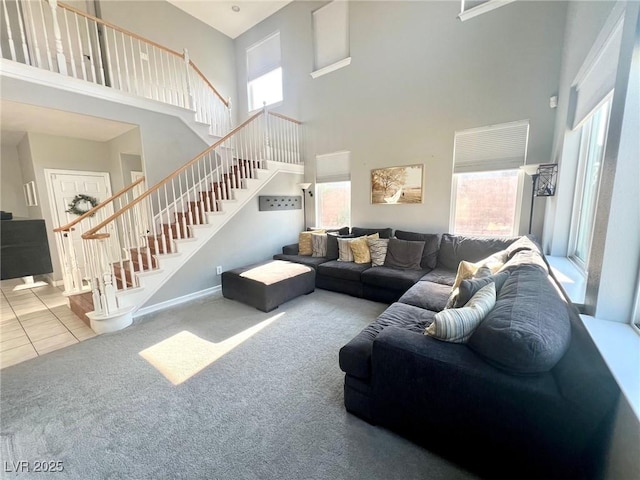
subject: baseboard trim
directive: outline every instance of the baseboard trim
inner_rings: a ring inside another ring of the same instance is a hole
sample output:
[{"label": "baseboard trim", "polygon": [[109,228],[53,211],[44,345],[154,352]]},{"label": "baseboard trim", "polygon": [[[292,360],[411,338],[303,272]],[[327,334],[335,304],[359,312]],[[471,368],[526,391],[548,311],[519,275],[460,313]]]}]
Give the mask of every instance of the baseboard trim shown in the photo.
[{"label": "baseboard trim", "polygon": [[138,309],[133,315],[134,318],[159,311],[177,305],[213,294],[221,292],[221,285],[219,285],[179,297]]}]

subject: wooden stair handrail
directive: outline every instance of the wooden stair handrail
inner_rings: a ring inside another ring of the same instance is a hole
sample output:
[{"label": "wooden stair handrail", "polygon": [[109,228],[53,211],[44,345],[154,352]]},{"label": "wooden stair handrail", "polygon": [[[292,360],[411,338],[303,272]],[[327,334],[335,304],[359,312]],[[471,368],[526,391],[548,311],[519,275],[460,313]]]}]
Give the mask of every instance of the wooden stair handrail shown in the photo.
[{"label": "wooden stair handrail", "polygon": [[[184,60],[185,59],[185,55],[155,42],[151,40],[102,19],[98,18],[69,5],[59,2],[58,3],[59,6],[74,13],[84,17],[115,30],[144,42],[178,57]],[[189,65],[193,67],[196,72],[211,89],[224,105],[229,109],[229,101],[223,98],[217,90],[194,63],[189,59]]]},{"label": "wooden stair handrail", "polygon": [[223,98],[219,92],[217,90],[194,63],[190,60],[189,61],[190,65],[215,94],[224,105],[228,108],[229,108],[229,101]]},{"label": "wooden stair handrail", "polygon": [[184,59],[184,54],[175,51],[169,48],[159,44],[151,40],[134,33],[102,19],[98,18],[69,5],[59,2],[58,1],[58,6],[103,25],[135,38],[183,59]]},{"label": "wooden stair handrail", "polygon": [[96,213],[100,209],[126,193],[145,180],[145,177],[142,177],[137,180],[128,186],[122,189],[107,199],[101,202],[97,205],[80,216],[75,219],[71,222],[63,226],[54,229],[53,231],[57,233],[60,232],[67,232],[71,230],[77,224]]},{"label": "wooden stair handrail", "polygon": [[302,123],[301,121],[297,120],[282,114],[270,111],[268,113],[273,116],[289,121],[296,124],[301,125]]},{"label": "wooden stair handrail", "polygon": [[222,144],[241,129],[265,113],[263,110],[255,114],[205,150],[199,154],[187,163],[157,183],[131,202],[126,205],[99,224],[89,230],[82,235],[82,239],[92,239],[105,238],[104,235],[109,236],[109,233],[97,234],[102,236],[98,237],[96,234],[100,229],[107,225],[127,211],[136,205],[193,165],[201,158]]}]

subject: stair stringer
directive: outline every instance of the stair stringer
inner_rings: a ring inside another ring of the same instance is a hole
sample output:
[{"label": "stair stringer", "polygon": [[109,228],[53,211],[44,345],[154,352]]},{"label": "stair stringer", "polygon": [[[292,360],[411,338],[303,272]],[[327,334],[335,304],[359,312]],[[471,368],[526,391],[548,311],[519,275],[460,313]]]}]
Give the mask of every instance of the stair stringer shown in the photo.
[{"label": "stair stringer", "polygon": [[267,169],[257,169],[257,178],[243,179],[247,188],[237,189],[232,189],[234,200],[222,200],[222,210],[217,212],[206,212],[207,224],[193,225],[188,226],[192,231],[194,237],[174,240],[176,249],[174,253],[156,255],[159,268],[136,273],[139,286],[125,290],[120,290],[116,293],[119,310],[130,310],[134,314],[139,309],[201,248],[212,238],[278,174],[285,173],[304,174],[304,165],[277,162],[266,160]]}]

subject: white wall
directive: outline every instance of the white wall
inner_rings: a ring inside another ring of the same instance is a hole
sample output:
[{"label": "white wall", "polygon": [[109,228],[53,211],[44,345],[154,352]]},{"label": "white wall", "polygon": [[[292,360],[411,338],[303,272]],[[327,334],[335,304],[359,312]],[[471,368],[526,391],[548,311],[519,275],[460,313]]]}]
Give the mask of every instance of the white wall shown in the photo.
[{"label": "white wall", "polygon": [[[302,210],[276,211],[258,211],[258,196],[256,196],[238,213],[172,277],[170,281],[158,290],[144,306],[145,307],[220,285],[221,277],[216,274],[216,266],[221,265],[224,271],[272,258],[275,253],[282,253],[282,246],[297,242],[298,234],[303,228]],[[301,176],[292,174],[278,174],[257,195],[300,195],[300,190],[297,184],[302,181]]]},{"label": "white wall", "polygon": [[13,217],[28,217],[28,209],[26,205],[23,190],[24,183],[16,145],[2,145],[0,156],[0,164],[1,168],[0,173],[0,210],[13,213]]},{"label": "white wall", "polygon": [[[456,18],[460,4],[454,2],[350,2],[350,43],[352,65],[314,80],[309,75],[313,68],[311,13],[326,2],[293,2],[235,40],[238,87],[238,109],[243,115],[247,112],[245,49],[274,31],[280,30],[284,83],[284,102],[277,110],[305,122],[308,166],[305,179],[312,182],[315,170],[313,160],[316,155],[342,150],[350,150],[352,165],[352,225],[387,226],[425,232],[444,232],[449,230],[449,218],[454,134],[455,130],[525,119],[530,119],[529,163],[550,162],[555,110],[549,109],[549,97],[557,93],[566,6],[565,2],[533,2],[519,1],[463,23]],[[370,169],[379,167],[417,163],[425,164],[425,202],[420,205],[370,205]],[[541,234],[542,202],[537,202],[534,233]],[[529,204],[525,193],[522,216],[524,230],[528,223]]]}]

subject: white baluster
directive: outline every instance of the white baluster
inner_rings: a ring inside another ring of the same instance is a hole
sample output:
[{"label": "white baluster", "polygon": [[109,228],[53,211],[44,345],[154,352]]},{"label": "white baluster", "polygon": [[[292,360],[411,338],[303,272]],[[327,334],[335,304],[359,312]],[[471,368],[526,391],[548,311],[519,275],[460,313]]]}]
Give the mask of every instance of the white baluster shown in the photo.
[{"label": "white baluster", "polygon": [[94,64],[97,63],[99,67],[100,76],[101,84],[106,86],[106,79],[103,64],[103,60],[102,51],[99,32],[98,30],[98,26],[97,22],[92,22],[93,30],[95,33],[96,44],[97,56],[96,62],[93,62]]},{"label": "white baluster", "polygon": [[194,110],[193,101],[193,97],[191,81],[190,74],[190,59],[189,54],[187,49],[185,48],[183,52],[183,56],[185,65],[185,78],[186,82],[187,104],[187,108]]},{"label": "white baluster", "polygon": [[130,41],[131,59],[134,81],[134,85],[135,93],[139,93],[139,88],[137,74],[136,61],[136,57],[133,46],[133,38],[129,37]]},{"label": "white baluster", "polygon": [[16,55],[14,42],[13,40],[11,27],[9,19],[9,15],[7,9],[6,0],[2,0],[5,20],[7,32],[9,47],[12,61],[16,61]]},{"label": "white baluster", "polygon": [[[40,68],[42,64],[41,56],[39,46],[37,39],[37,34],[33,34],[31,40],[35,54],[36,66]],[[28,18],[30,19],[31,27],[31,32],[37,32],[34,21],[34,17],[32,9],[32,2],[25,2],[28,13]]]},{"label": "white baluster", "polygon": [[75,59],[71,40],[71,36],[69,27],[69,23],[67,13],[69,13],[65,10],[63,10],[63,16],[65,24],[66,30],[66,34],[69,51],[70,61],[73,78],[77,78],[77,72],[75,64]]},{"label": "white baluster", "polygon": [[80,34],[80,28],[78,20],[79,15],[74,15],[76,30],[77,39],[79,54],[79,58],[83,80],[87,81],[87,74],[83,54],[83,46]]},{"label": "white baluster", "polygon": [[30,65],[31,63],[26,40],[25,33],[25,29],[20,6],[16,3],[16,7],[18,19],[20,33],[22,45],[22,49],[24,58],[24,64]]},{"label": "white baluster", "polygon": [[67,71],[66,60],[64,53],[60,29],[57,17],[57,0],[48,0],[52,15],[53,26],[54,36],[56,51],[56,57],[58,68],[58,72],[62,74],[67,75]]},{"label": "white baluster", "polygon": [[87,45],[89,52],[89,57],[91,73],[92,74],[91,81],[98,84],[97,77],[95,67],[95,61],[93,53],[92,41],[90,32],[88,19],[85,16],[85,29],[87,40]]},{"label": "white baluster", "polygon": [[42,31],[44,35],[46,51],[47,56],[48,68],[50,71],[54,71],[54,68],[52,58],[48,36],[48,28],[46,23],[44,10],[43,3],[45,2],[38,2],[40,9],[40,14],[42,21],[42,27],[43,25]]},{"label": "white baluster", "polygon": [[121,31],[120,35],[122,44],[122,50],[123,58],[125,73],[125,77],[127,85],[127,92],[131,92],[131,87],[130,76],[127,57],[125,39],[124,35]]}]

